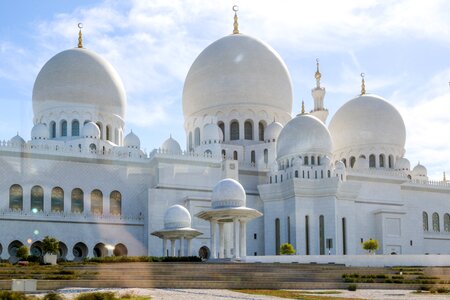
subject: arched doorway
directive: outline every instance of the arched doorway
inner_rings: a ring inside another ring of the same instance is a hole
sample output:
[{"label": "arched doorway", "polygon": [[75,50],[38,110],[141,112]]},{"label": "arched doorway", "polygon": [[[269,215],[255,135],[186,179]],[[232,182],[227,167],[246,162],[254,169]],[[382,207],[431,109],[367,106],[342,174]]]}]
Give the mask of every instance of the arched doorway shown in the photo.
[{"label": "arched doorway", "polygon": [[66,245],[62,242],[59,242],[59,246],[57,258],[59,259],[66,260],[67,255],[68,253],[68,249]]},{"label": "arched doorway", "polygon": [[210,255],[210,250],[207,246],[203,246],[199,249],[198,254],[201,259],[209,259]]},{"label": "arched doorway", "polygon": [[37,257],[41,257],[43,255],[42,244],[40,241],[36,241],[38,242],[34,242],[30,247],[30,255],[36,256]]},{"label": "arched doorway", "polygon": [[94,257],[103,257],[107,256],[107,249],[105,245],[106,244],[101,243],[97,243],[99,244],[96,244],[93,250]]},{"label": "arched doorway", "polygon": [[114,248],[113,252],[114,256],[126,256],[128,252],[127,248],[124,244],[120,243],[114,247]]},{"label": "arched doorway", "polygon": [[74,245],[72,252],[74,257],[74,261],[80,261],[87,257],[88,253],[88,248],[84,243],[80,242],[78,242],[78,243]]}]

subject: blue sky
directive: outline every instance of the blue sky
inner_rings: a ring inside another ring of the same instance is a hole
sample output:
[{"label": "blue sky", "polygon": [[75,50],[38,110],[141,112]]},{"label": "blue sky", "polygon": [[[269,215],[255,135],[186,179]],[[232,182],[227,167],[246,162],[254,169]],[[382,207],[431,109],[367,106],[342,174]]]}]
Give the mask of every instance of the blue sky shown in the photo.
[{"label": "blue sky", "polygon": [[0,1],[0,106],[0,139],[9,139],[18,132],[25,138],[29,139],[32,121],[31,92],[36,75],[45,62],[60,51],[77,46],[77,22],[84,23],[84,45],[109,60],[122,77],[128,95],[127,132],[131,129],[140,136],[142,146],[148,151],[158,147],[171,133],[183,146],[185,141],[181,103],[183,83],[190,66],[198,54],[208,45],[232,31],[233,13],[230,8],[236,3],[240,6],[239,19],[241,32],[257,37],[267,42],[280,53],[290,70],[294,89],[294,113],[299,112],[301,100],[305,99],[307,110],[313,106],[309,90],[314,86],[315,58],[320,57],[323,85],[327,90],[325,102],[332,116],[340,106],[358,94],[360,89],[360,73],[365,72],[367,91],[380,95],[396,106],[403,116],[407,129],[406,156],[413,166],[419,161],[426,166],[432,178],[441,179],[443,171],[450,172],[450,30],[450,2],[434,0],[364,1],[280,1],[276,4],[272,1],[210,1],[204,0],[180,1],[120,1],[116,0],[94,1],[83,0],[73,1],[18,1]]}]

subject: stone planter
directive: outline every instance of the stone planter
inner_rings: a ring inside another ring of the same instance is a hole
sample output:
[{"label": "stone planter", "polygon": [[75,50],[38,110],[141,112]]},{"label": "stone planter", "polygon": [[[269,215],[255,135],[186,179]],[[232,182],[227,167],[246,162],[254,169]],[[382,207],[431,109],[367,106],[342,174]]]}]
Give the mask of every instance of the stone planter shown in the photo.
[{"label": "stone planter", "polygon": [[43,257],[43,260],[44,264],[48,264],[55,265],[57,264],[57,255],[55,254],[46,253]]}]

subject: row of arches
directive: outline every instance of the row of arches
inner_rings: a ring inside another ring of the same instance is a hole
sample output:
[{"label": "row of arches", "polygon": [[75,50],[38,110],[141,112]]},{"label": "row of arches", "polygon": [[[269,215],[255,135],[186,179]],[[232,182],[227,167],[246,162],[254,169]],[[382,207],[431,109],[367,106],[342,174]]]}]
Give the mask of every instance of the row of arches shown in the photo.
[{"label": "row of arches", "polygon": [[[380,154],[377,156],[374,154],[370,154],[369,157],[369,168],[388,168],[393,169],[394,167],[394,157],[395,156],[391,155],[386,156],[385,154]],[[342,161],[346,167],[348,167],[353,168],[356,161],[356,157],[355,156],[351,156],[348,160],[345,158],[342,159]],[[360,155],[359,158],[367,159],[365,155]]]},{"label": "row of arches", "polygon": [[[24,210],[24,194],[22,186],[18,184],[12,184],[9,190],[9,209],[14,210]],[[36,185],[31,188],[30,195],[30,211],[35,212],[44,211],[44,189],[40,185]],[[71,192],[70,212],[75,213],[81,213],[85,212],[85,198],[84,191],[80,188],[74,188]],[[64,201],[64,190],[60,187],[53,187],[51,191],[50,204],[50,211],[55,212],[65,212]],[[103,195],[102,191],[98,189],[93,189],[90,194],[90,213],[97,214],[103,214]],[[115,190],[110,193],[109,198],[110,209],[109,213],[113,215],[122,215],[122,196],[120,192]]]},{"label": "row of arches", "polygon": [[285,173],[285,178],[283,178],[283,174],[278,174],[269,176],[269,183],[274,183],[283,182],[283,179],[287,180],[290,179],[294,178],[311,179],[318,179],[331,178],[331,170],[311,170],[307,169],[309,170],[301,170],[301,172],[298,171],[300,170],[295,170],[293,174],[291,173],[293,172],[287,173]]},{"label": "row of arches", "polygon": [[[50,138],[65,137],[71,136],[72,137],[79,137],[81,133],[80,121],[76,119],[72,120],[69,124],[67,120],[63,119],[58,124],[54,121],[50,122],[49,130],[49,134]],[[104,126],[102,122],[96,122],[96,123],[100,130],[100,139],[112,142],[119,145],[119,142],[122,138],[122,131],[118,128],[113,129],[113,126],[109,124]],[[86,120],[83,123],[83,125],[91,121],[90,120]]]},{"label": "row of arches", "polygon": [[[90,251],[89,248],[85,243],[81,242],[77,242],[72,248],[72,255],[74,261],[80,261],[88,257],[104,257],[109,255],[108,251],[108,247],[111,247],[113,256],[128,256],[128,251],[127,247],[123,243],[119,243],[114,246],[110,246],[104,243],[100,242],[96,244]],[[41,241],[36,241],[29,245],[30,255],[41,257],[44,255]],[[7,251],[10,258],[15,259],[17,251],[20,247],[24,245],[20,240],[16,240],[11,242],[8,246]],[[66,260],[69,254],[69,250],[66,244],[60,241],[57,255],[59,259]],[[3,251],[3,247],[0,243],[0,256]]]},{"label": "row of arches", "polygon": [[[256,141],[264,141],[264,136],[266,125],[266,121],[259,121],[257,124],[257,131],[255,131],[255,124],[253,120],[249,119],[243,122],[243,126],[241,129],[241,125],[238,120],[234,119],[228,124],[220,120],[217,124],[222,132],[223,136],[223,141],[251,140]],[[196,127],[193,132],[189,132],[188,137],[188,146],[191,152],[195,147],[200,145],[202,140],[201,137],[201,131],[199,127]]]},{"label": "row of arches", "polygon": [[[440,232],[441,230],[439,213],[435,212],[432,215],[432,224],[431,222],[433,232]],[[423,220],[423,230],[426,232],[430,231],[429,230],[429,222],[428,213],[424,211],[422,214]],[[450,232],[450,214],[445,212],[444,217],[444,223],[443,221],[444,228],[444,232]]]}]

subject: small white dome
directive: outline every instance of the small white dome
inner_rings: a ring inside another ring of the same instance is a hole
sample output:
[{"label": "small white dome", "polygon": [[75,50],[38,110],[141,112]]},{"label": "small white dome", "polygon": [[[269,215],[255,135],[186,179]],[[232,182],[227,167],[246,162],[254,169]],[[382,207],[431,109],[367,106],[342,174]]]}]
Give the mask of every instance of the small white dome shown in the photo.
[{"label": "small white dome", "polygon": [[281,123],[274,121],[268,125],[265,130],[264,135],[264,139],[267,143],[269,141],[271,142],[278,139],[278,137],[283,128],[283,126]]},{"label": "small white dome", "polygon": [[395,164],[395,169],[398,170],[410,170],[410,161],[407,159],[402,157],[402,158],[397,159],[396,163]]},{"label": "small white dome", "polygon": [[332,150],[332,145],[330,133],[324,124],[317,118],[309,114],[302,114],[297,116],[288,122],[279,135],[277,146],[277,159],[282,159],[290,156],[308,154],[315,154],[330,155]]},{"label": "small white dome", "polygon": [[37,123],[39,124],[34,125],[31,131],[31,139],[33,140],[40,139],[44,139],[44,140],[49,138],[49,133],[48,129],[46,125],[42,123]]},{"label": "small white dome", "polygon": [[73,48],[57,54],[53,57],[43,66],[38,75],[34,84],[33,91],[33,110],[35,116],[39,116],[47,110],[65,105],[72,105],[95,106],[103,113],[117,115],[123,119],[125,114],[126,102],[125,90],[118,74],[112,66],[104,59],[94,52],[84,48]]},{"label": "small white dome", "polygon": [[164,218],[164,229],[189,228],[191,225],[191,216],[189,212],[186,208],[182,206],[177,204],[170,207],[166,210]]},{"label": "small white dome", "polygon": [[[208,143],[210,140],[213,144],[215,142],[213,141],[221,142],[223,138],[222,130],[219,128],[217,124],[211,123],[209,123],[205,125],[203,129],[203,141]],[[222,137],[221,139],[221,135],[222,133]]]},{"label": "small white dome", "polygon": [[162,152],[170,154],[181,154],[182,152],[181,148],[178,142],[170,136],[166,141],[164,141],[160,148],[161,148]]},{"label": "small white dome", "polygon": [[357,148],[365,148],[385,145],[390,147],[395,146],[398,153],[403,153],[405,144],[406,134],[405,126],[402,117],[395,107],[379,96],[366,94],[355,98],[347,102],[338,110],[330,122],[329,127],[330,132],[333,139],[333,149],[334,153]]},{"label": "small white dome", "polygon": [[335,167],[337,170],[344,170],[346,168],[344,163],[341,161],[337,161]]},{"label": "small white dome", "polygon": [[420,164],[420,162],[413,168],[412,173],[414,176],[423,177],[427,177],[427,171],[426,167]]},{"label": "small white dome", "polygon": [[19,135],[18,133],[17,135],[11,138],[10,143],[14,146],[22,146],[26,144],[25,140],[20,136]]},{"label": "small white dome", "polygon": [[218,182],[214,188],[212,194],[212,200],[211,202],[212,208],[222,208],[241,207],[245,206],[246,202],[246,194],[244,189],[241,184],[237,181],[231,178],[227,178]]},{"label": "small white dome", "polygon": [[201,52],[192,65],[185,80],[183,92],[183,110],[185,118],[194,115],[201,115],[202,111],[213,108],[219,110],[225,108],[251,105],[264,106],[268,109],[276,109],[290,115],[292,108],[292,88],[290,76],[286,66],[277,52],[268,45],[260,40],[244,34],[232,34],[224,37],[214,42]]},{"label": "small white dome", "polygon": [[128,148],[139,149],[140,149],[140,140],[138,136],[131,131],[130,132],[130,133],[125,136],[124,141],[124,146]]},{"label": "small white dome", "polygon": [[357,158],[355,163],[353,167],[355,169],[360,169],[358,170],[364,169],[368,169],[369,167],[369,162],[365,157],[359,156],[361,157]]},{"label": "small white dome", "polygon": [[100,138],[100,131],[99,127],[92,121],[85,124],[82,129],[82,137],[87,138],[101,139]]}]

